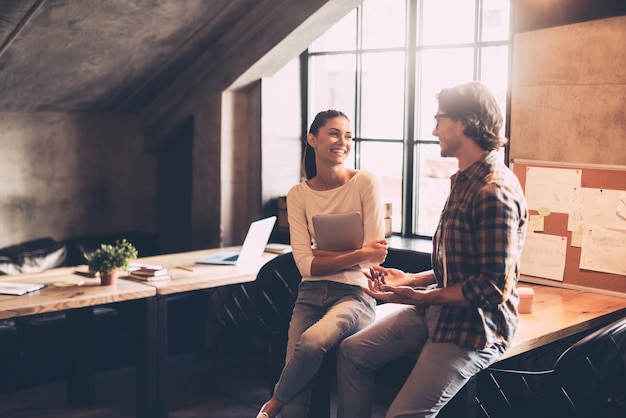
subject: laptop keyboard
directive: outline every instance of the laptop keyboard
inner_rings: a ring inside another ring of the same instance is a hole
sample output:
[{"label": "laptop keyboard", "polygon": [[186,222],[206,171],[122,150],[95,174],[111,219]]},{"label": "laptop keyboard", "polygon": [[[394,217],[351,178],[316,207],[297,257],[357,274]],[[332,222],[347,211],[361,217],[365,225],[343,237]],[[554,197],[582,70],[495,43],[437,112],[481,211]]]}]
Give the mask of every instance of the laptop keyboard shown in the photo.
[{"label": "laptop keyboard", "polygon": [[229,262],[232,261],[237,261],[237,260],[239,256],[239,254],[238,254],[231,256],[224,259],[224,260]]}]

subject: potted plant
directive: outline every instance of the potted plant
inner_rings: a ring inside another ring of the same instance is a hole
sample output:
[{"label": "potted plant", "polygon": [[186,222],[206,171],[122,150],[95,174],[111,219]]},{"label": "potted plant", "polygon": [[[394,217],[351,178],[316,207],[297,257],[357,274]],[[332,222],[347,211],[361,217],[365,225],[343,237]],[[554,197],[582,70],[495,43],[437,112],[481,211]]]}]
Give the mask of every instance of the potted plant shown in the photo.
[{"label": "potted plant", "polygon": [[129,242],[125,240],[120,241],[116,241],[115,245],[107,244],[101,244],[99,248],[87,256],[87,260],[90,273],[94,274],[98,272],[102,285],[111,285],[115,284],[120,269],[127,269],[130,260],[137,258],[138,253],[135,247]]}]

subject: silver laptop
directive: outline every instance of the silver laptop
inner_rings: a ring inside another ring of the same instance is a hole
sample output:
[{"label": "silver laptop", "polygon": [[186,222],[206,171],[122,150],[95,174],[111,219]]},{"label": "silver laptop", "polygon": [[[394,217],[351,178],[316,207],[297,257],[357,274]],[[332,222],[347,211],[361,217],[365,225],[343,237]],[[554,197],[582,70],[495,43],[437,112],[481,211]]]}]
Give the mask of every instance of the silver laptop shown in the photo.
[{"label": "silver laptop", "polygon": [[230,251],[220,251],[195,261],[201,264],[236,265],[257,261],[262,257],[265,247],[267,244],[276,221],[276,216],[273,216],[252,222],[249,228],[240,252]]}]

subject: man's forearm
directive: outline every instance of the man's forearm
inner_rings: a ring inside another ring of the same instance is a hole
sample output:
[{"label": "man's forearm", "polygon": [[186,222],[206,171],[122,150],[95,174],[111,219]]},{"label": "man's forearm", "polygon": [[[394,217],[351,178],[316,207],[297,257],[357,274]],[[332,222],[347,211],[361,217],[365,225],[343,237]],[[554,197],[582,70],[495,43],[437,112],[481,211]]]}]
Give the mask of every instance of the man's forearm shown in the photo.
[{"label": "man's forearm", "polygon": [[417,273],[412,273],[406,274],[411,280],[409,285],[414,288],[428,287],[430,285],[436,283],[435,275],[433,269]]},{"label": "man's forearm", "polygon": [[420,298],[420,303],[427,305],[433,305],[457,307],[467,307],[471,306],[463,294],[462,288],[462,284],[457,284],[444,288],[438,288],[424,293]]}]

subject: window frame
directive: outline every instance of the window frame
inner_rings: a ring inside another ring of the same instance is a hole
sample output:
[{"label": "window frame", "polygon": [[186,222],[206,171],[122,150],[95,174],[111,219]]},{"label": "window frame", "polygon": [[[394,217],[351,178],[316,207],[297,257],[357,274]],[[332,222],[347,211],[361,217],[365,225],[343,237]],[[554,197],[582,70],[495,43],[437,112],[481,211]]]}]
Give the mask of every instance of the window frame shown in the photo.
[{"label": "window frame", "polygon": [[[511,0],[509,0],[509,37],[504,40],[482,40],[484,0],[475,0],[474,24],[474,38],[472,42],[422,45],[422,34],[418,34],[423,16],[423,0],[405,0],[406,18],[406,41],[403,47],[378,48],[362,49],[363,29],[363,3],[357,7],[355,15],[356,40],[354,50],[312,51],[308,49],[301,54],[303,89],[303,131],[304,135],[312,118],[310,111],[311,62],[314,57],[345,54],[353,55],[355,62],[353,122],[353,147],[352,162],[355,168],[360,169],[360,158],[362,145],[369,142],[402,144],[402,202],[400,231],[393,234],[408,238],[422,238],[431,239],[432,235],[420,234],[417,229],[420,214],[418,209],[420,190],[416,184],[419,180],[419,145],[439,145],[436,138],[420,138],[418,128],[420,123],[432,123],[432,121],[419,121],[420,116],[417,111],[419,106],[420,82],[422,78],[422,55],[424,51],[464,47],[473,48],[472,78],[480,81],[482,57],[485,48],[505,46],[507,50],[507,65],[505,109],[504,116],[505,136],[509,138],[510,112],[510,80],[512,32]],[[393,52],[401,50],[404,54],[404,114],[403,135],[402,139],[382,138],[369,138],[361,136],[361,105],[363,77],[363,55],[374,52]],[[509,163],[509,148],[507,143],[504,148],[504,162]]]}]

